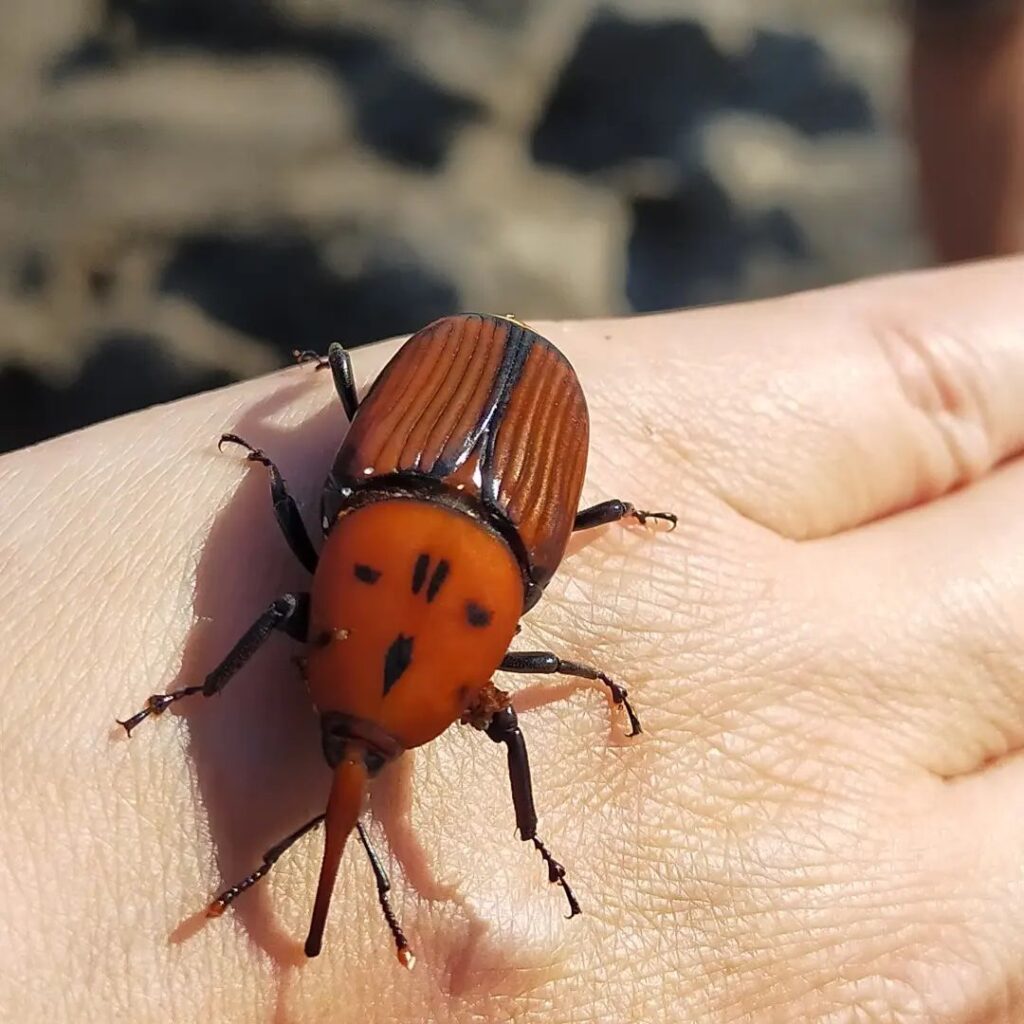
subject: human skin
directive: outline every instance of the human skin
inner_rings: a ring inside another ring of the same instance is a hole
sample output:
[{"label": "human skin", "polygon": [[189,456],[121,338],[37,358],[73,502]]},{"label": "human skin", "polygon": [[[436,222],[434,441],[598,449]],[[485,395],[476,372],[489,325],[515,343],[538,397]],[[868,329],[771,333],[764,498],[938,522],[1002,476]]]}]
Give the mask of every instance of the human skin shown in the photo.
[{"label": "human skin", "polygon": [[[580,536],[515,644],[597,664],[628,686],[646,732],[629,741],[599,686],[510,676],[531,756],[541,835],[566,868],[585,912],[571,922],[533,847],[517,841],[502,749],[465,726],[404,757],[375,783],[367,821],[392,875],[394,905],[419,959],[412,974],[398,966],[359,845],[348,847],[319,959],[301,957],[323,838],[309,835],[219,921],[201,916],[207,900],[258,864],[262,850],[322,809],[328,784],[315,717],[293,664],[294,642],[275,636],[219,697],[193,698],[126,738],[114,723],[156,692],[199,681],[274,595],[306,585],[273,523],[264,471],[215,441],[230,429],[276,456],[312,522],[319,484],[346,425],[327,376],[305,366],[107,423],[0,459],[5,514],[0,579],[4,616],[0,716],[3,828],[0,834],[0,1019],[23,1022],[539,1022],[979,1022],[1020,1020],[1024,982],[1024,673],[1024,406],[1024,260],[1008,261],[863,283],[769,302],[626,320],[537,325],[574,361],[589,397],[593,432],[585,501],[617,496],[680,514],[678,530],[613,525]],[[395,346],[354,353],[362,389]]]}]

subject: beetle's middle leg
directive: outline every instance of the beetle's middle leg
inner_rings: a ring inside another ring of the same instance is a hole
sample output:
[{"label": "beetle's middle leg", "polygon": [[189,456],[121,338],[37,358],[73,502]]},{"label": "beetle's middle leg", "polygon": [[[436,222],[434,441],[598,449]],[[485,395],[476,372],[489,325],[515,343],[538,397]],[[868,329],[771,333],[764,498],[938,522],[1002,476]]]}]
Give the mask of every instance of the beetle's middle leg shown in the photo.
[{"label": "beetle's middle leg", "polygon": [[[531,841],[547,865],[549,882],[560,886],[566,894],[570,910],[570,918],[582,912],[575,896],[565,877],[565,869],[551,854],[536,833],[537,817],[533,799],[531,774],[525,741],[519,728],[516,712],[510,705],[506,694],[489,684],[480,695],[475,705],[464,714],[463,721],[484,731],[494,742],[505,744],[517,827],[522,841]],[[493,711],[496,706],[502,710]]]},{"label": "beetle's middle leg", "polygon": [[281,630],[297,640],[307,640],[309,616],[309,593],[284,594],[275,600],[241,637],[221,663],[208,674],[202,684],[186,687],[164,694],[150,695],[144,708],[127,719],[118,721],[130,736],[133,729],[151,715],[158,715],[173,703],[196,694],[208,697],[218,693],[246,663],[275,630]]},{"label": "beetle's middle leg", "polygon": [[554,653],[542,651],[524,652],[515,652],[509,651],[499,666],[499,670],[517,673],[544,674],[560,674],[585,679],[599,681],[608,687],[613,703],[624,709],[628,717],[631,729],[629,736],[636,736],[642,732],[641,723],[628,698],[628,691],[622,686],[616,683],[604,672],[591,666],[558,658]]},{"label": "beetle's middle leg", "polygon": [[247,460],[261,464],[269,470],[274,515],[289,547],[300,562],[311,573],[315,572],[318,562],[318,556],[310,539],[296,502],[289,492],[280,471],[261,449],[254,447],[236,434],[226,433],[221,436],[218,446],[221,451],[225,443],[236,444],[248,450]]},{"label": "beetle's middle leg", "polygon": [[630,516],[643,525],[649,519],[662,520],[670,523],[673,530],[679,520],[673,512],[655,512],[637,509],[631,503],[616,499],[611,499],[579,511],[575,518],[573,530],[577,531],[617,522]]}]

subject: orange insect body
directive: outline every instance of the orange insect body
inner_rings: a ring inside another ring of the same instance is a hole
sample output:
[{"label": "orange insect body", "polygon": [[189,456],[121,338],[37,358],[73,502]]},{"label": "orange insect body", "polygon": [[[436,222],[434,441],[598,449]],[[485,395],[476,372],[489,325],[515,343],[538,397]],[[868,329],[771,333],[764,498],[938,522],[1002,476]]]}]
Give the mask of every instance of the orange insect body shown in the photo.
[{"label": "orange insect body", "polygon": [[583,391],[571,366],[552,344],[513,318],[463,314],[439,320],[412,336],[394,356],[360,403],[347,353],[336,344],[318,365],[330,368],[351,425],[326,481],[322,498],[323,548],[318,555],[278,469],[264,453],[231,433],[220,440],[242,446],[269,471],[275,515],[292,550],[314,576],[311,592],[285,595],[272,603],[202,684],[151,696],[142,710],[121,723],[129,733],[145,718],[190,695],[218,693],[275,629],[310,644],[304,667],[310,695],[321,715],[324,754],[335,774],[326,810],[267,852],[260,868],[221,894],[209,907],[215,917],[267,873],[286,848],[324,820],[328,831],[306,953],[318,954],[335,879],[348,837],[355,830],[371,860],[381,904],[401,961],[411,967],[413,957],[388,901],[389,881],[358,819],[367,782],[380,768],[406,750],[429,742],[460,718],[506,746],[519,837],[532,842],[569,901],[570,917],[580,910],[563,870],[537,835],[527,752],[514,708],[490,680],[496,670],[561,674],[600,681],[628,715],[633,735],[641,728],[624,689],[599,670],[546,652],[509,652],[520,616],[535,604],[561,561],[571,533],[628,517],[676,520],[670,513],[643,513],[616,499],[578,511],[588,448],[589,422]]},{"label": "orange insect body", "polygon": [[[522,613],[536,601],[560,560],[571,532],[585,470],[589,425],[582,390],[571,366],[550,343],[514,320],[465,315],[439,321],[413,336],[389,363],[359,407],[324,490],[324,527],[328,532],[313,584],[307,674],[311,695],[323,717],[325,753],[343,780],[351,773],[345,762],[358,757],[378,766],[404,750],[429,742],[469,711],[503,659]],[[345,840],[333,845],[334,835],[351,830],[352,806],[343,802],[327,815],[328,845],[334,847],[320,880],[318,903],[327,899]],[[349,800],[361,802],[362,792],[348,784]],[[314,926],[306,952],[319,948]]]},{"label": "orange insect body", "polygon": [[334,712],[373,724],[406,750],[429,742],[457,720],[471,705],[492,676],[509,646],[522,613],[523,590],[519,565],[502,537],[460,511],[418,500],[388,498],[341,514],[325,544],[313,587],[307,676],[312,698],[322,714]]}]

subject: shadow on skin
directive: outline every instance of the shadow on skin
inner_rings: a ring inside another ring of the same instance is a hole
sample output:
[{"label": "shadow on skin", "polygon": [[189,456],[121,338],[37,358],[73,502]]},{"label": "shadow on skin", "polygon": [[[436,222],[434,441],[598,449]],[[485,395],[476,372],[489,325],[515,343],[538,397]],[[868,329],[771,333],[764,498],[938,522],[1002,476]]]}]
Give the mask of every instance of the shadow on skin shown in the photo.
[{"label": "shadow on skin", "polygon": [[[318,723],[296,666],[290,661],[301,647],[282,633],[272,637],[221,693],[210,699],[198,697],[178,705],[189,726],[189,752],[223,884],[196,899],[203,905],[174,931],[170,941],[185,941],[205,923],[205,902],[260,864],[264,851],[324,807],[330,775],[322,759]],[[219,454],[216,435],[209,438],[210,458],[234,458],[249,471],[212,528],[196,572],[194,608],[198,620],[186,644],[180,673],[168,689],[195,684],[205,677],[264,608],[281,593],[309,588],[309,577],[294,560],[278,530],[272,514],[267,474],[228,447]],[[303,382],[280,390],[248,410],[236,423],[223,425],[266,450],[281,466],[306,512],[314,510],[313,482],[321,473],[309,452],[325,449],[345,432],[344,415],[330,405],[295,432],[269,426],[265,420],[311,383]],[[275,922],[265,885],[259,884],[233,904],[229,914],[240,921],[253,942],[281,966],[293,966],[303,961],[300,940],[283,932]],[[216,927],[231,927],[226,914]],[[293,851],[302,856],[303,843]]]}]

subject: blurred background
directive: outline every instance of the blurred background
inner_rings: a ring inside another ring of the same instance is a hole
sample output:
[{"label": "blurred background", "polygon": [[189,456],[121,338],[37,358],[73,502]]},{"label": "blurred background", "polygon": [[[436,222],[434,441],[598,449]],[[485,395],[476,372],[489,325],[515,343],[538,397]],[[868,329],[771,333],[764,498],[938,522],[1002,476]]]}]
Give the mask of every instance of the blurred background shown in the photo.
[{"label": "blurred background", "polygon": [[1020,4],[934,0],[928,17],[890,0],[340,0],[0,0],[0,450],[17,447],[101,418],[262,372],[288,362],[292,348],[324,348],[332,339],[355,345],[415,328],[460,308],[513,313],[525,318],[596,316],[757,297],[1016,246],[1003,215],[985,223],[1012,164],[1004,127],[1014,108],[993,83],[993,67],[1024,67],[1024,48],[1011,46]]}]

